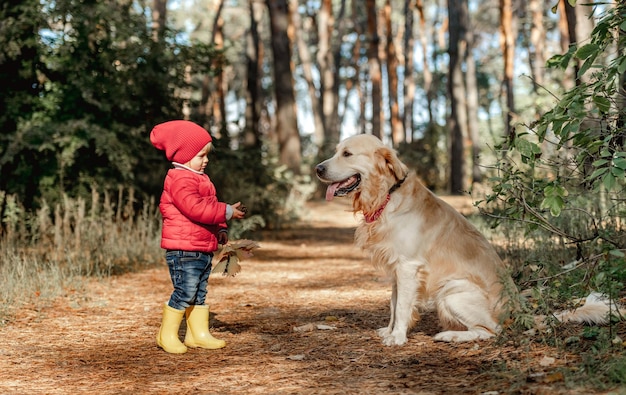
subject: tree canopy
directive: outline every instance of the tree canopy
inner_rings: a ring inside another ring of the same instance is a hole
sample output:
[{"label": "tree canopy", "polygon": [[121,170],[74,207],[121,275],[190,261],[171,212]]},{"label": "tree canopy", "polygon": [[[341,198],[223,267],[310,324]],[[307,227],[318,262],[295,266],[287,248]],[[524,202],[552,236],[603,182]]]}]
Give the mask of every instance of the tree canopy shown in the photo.
[{"label": "tree canopy", "polygon": [[[283,166],[288,173],[307,175],[314,159],[328,154],[340,138],[353,133],[373,133],[395,146],[432,188],[461,194],[488,175],[501,156],[497,149],[519,148],[545,151],[545,144],[525,143],[523,127],[565,109],[560,123],[544,123],[538,134],[559,133],[584,125],[577,134],[590,138],[600,132],[586,120],[566,122],[576,108],[583,115],[591,105],[602,129],[609,109],[615,113],[613,125],[620,129],[622,105],[615,79],[623,77],[623,5],[616,3],[579,4],[563,0],[555,4],[539,1],[450,1],[446,6],[434,1],[371,1],[363,9],[360,2],[343,0],[317,2],[273,0],[257,2],[210,0],[183,2],[118,0],[113,2],[61,0],[53,1],[6,1],[0,9],[0,74],[5,82],[0,89],[0,123],[4,131],[0,148],[0,190],[18,195],[27,207],[35,207],[41,199],[55,199],[63,194],[82,195],[95,185],[109,189],[123,183],[151,196],[157,193],[166,164],[145,138],[153,125],[168,119],[185,118],[198,122],[219,139],[224,150],[241,150],[251,167]],[[591,173],[602,170],[606,185],[623,185],[618,161],[605,158],[589,157],[585,165]],[[587,77],[603,66],[615,73],[593,80],[615,84],[601,96]],[[618,133],[612,134],[612,153],[619,156],[624,144]],[[581,96],[581,84],[597,91],[591,96]],[[542,67],[545,60],[562,67],[558,70]],[[571,148],[571,138],[564,136],[560,147]],[[258,180],[259,171],[250,171],[250,181]]]}]

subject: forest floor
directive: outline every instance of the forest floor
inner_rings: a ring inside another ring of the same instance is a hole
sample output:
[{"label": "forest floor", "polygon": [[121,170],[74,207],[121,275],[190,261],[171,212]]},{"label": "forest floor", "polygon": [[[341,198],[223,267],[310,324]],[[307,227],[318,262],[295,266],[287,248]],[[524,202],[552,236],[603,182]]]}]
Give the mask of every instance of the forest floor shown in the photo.
[{"label": "forest floor", "polygon": [[[305,219],[288,229],[264,234],[254,257],[242,262],[242,272],[236,277],[211,276],[208,301],[211,305],[212,334],[227,341],[227,347],[219,350],[190,349],[185,355],[169,355],[156,346],[155,339],[160,323],[162,306],[172,290],[165,262],[157,268],[103,279],[85,279],[84,289],[67,291],[55,300],[24,306],[0,332],[0,394],[383,394],[589,394],[598,392],[569,381],[563,371],[579,369],[581,356],[531,340],[524,343],[494,340],[457,344],[434,342],[431,336],[439,331],[436,315],[426,314],[410,334],[406,346],[384,347],[374,330],[388,324],[390,284],[353,245],[353,234],[356,221],[345,201],[338,199],[331,203],[311,202]],[[450,202],[462,210],[471,210],[470,201],[459,199]]]}]

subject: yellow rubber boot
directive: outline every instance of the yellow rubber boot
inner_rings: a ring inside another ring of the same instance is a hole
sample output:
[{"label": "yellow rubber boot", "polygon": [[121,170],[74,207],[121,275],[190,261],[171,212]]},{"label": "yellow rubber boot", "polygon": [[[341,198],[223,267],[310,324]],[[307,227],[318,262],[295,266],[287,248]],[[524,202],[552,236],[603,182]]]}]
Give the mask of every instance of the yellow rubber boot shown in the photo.
[{"label": "yellow rubber boot", "polygon": [[185,337],[184,344],[192,348],[218,349],[225,347],[226,343],[224,340],[217,339],[212,336],[209,331],[209,306],[205,305],[196,305],[186,308],[186,315],[187,331]]},{"label": "yellow rubber boot", "polygon": [[163,312],[162,323],[156,339],[158,345],[164,350],[169,353],[180,354],[187,352],[187,348],[180,340],[178,336],[178,332],[185,310],[178,310],[171,307],[167,303],[164,305]]}]

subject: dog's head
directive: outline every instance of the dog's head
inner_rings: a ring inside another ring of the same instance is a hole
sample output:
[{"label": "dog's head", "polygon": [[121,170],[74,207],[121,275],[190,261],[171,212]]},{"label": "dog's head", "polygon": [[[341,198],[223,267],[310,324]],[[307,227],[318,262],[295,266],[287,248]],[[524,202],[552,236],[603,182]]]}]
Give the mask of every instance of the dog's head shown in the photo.
[{"label": "dog's head", "polygon": [[336,196],[352,196],[355,211],[371,212],[380,206],[387,196],[391,187],[407,176],[408,168],[398,158],[395,151],[384,145],[380,139],[371,135],[361,134],[343,140],[338,146],[334,155],[316,166],[316,172],[319,179],[328,185],[326,199],[331,200]]}]

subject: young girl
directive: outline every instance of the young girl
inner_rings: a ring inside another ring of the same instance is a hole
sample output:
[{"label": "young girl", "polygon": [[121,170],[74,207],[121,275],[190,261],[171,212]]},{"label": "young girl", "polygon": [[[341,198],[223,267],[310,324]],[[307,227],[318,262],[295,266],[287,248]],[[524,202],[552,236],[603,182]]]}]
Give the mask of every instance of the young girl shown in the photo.
[{"label": "young girl", "polygon": [[[166,250],[166,259],[174,290],[168,302],[163,307],[162,323],[156,340],[158,345],[169,353],[185,353],[188,347],[198,347],[208,349],[217,349],[225,346],[225,341],[213,337],[209,332],[209,306],[205,304],[208,280],[212,265],[212,257],[219,244],[226,244],[228,240],[226,221],[230,219],[242,219],[246,213],[240,202],[231,205],[218,201],[214,185],[204,171],[208,163],[208,154],[212,147],[210,135],[205,129],[190,121],[175,120],[156,125],[151,132],[150,140],[157,149],[165,151],[166,158],[174,165],[167,173],[159,206],[163,219],[161,246]],[[184,315],[187,327],[184,343],[179,340],[177,333]]]}]

